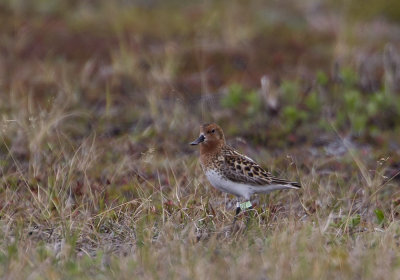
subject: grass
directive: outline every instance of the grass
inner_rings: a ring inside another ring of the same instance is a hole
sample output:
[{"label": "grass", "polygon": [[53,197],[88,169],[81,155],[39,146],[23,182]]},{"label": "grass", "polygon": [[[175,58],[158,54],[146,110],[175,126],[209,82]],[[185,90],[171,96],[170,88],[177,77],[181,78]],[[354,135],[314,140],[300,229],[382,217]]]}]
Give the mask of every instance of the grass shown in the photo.
[{"label": "grass", "polygon": [[[1,23],[0,54],[0,175],[0,276],[5,279],[181,278],[334,279],[396,279],[400,271],[399,237],[400,227],[399,161],[400,98],[397,83],[399,62],[397,13],[378,6],[379,17],[373,16],[369,10],[352,17],[353,7],[309,0],[305,5],[232,1],[191,3],[184,5],[174,1],[131,4],[125,1],[70,2],[46,1],[6,1],[0,5]],[[285,191],[253,197],[255,209],[241,215],[233,227],[234,199],[212,188],[202,173],[196,150],[187,144],[198,135],[199,124],[212,121],[220,123],[229,143],[250,156],[277,175],[302,182],[302,191]],[[361,28],[383,31],[377,37]]]}]

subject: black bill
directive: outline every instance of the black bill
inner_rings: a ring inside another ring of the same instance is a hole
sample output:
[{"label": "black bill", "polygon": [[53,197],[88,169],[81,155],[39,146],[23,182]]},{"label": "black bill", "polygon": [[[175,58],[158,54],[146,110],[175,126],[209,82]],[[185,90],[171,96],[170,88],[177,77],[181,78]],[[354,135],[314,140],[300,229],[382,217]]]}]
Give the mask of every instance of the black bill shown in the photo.
[{"label": "black bill", "polygon": [[201,134],[198,139],[197,139],[189,144],[192,145],[197,145],[201,143],[202,142],[204,142],[205,138],[203,134]]}]

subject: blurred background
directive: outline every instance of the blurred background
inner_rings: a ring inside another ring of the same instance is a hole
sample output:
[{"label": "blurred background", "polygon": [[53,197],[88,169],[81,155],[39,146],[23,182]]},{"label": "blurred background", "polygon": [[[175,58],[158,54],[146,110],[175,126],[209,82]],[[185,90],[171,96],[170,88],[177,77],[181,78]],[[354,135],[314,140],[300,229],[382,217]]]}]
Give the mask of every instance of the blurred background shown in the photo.
[{"label": "blurred background", "polygon": [[[389,274],[388,264],[398,267],[400,257],[392,249],[398,245],[398,227],[379,235],[397,220],[400,214],[399,172],[400,166],[400,1],[342,0],[263,1],[259,0],[200,1],[122,0],[1,0],[0,8],[0,225],[0,262],[20,276],[9,279],[27,278],[31,270],[41,272],[43,261],[54,255],[56,260],[65,260],[68,270],[58,267],[60,275],[66,271],[74,275],[81,264],[83,274],[90,273],[92,264],[105,271],[101,255],[108,251],[135,257],[137,267],[150,275],[191,275],[199,266],[201,275],[228,277],[223,271],[231,271],[232,277],[263,278],[246,270],[250,262],[276,273],[276,279],[307,278],[323,279],[346,276],[350,279],[373,275],[390,279],[399,273]],[[197,161],[198,151],[187,144],[199,134],[199,124],[216,121],[224,129],[228,143],[257,161],[277,175],[302,182],[302,192],[280,192],[256,198],[255,218],[243,235],[221,244],[197,246],[197,241],[219,236],[225,224],[231,221],[231,199],[210,187]],[[178,262],[183,266],[174,274],[162,274]],[[74,256],[101,256],[76,264]],[[130,271],[130,260],[123,260],[120,269]],[[19,251],[24,258],[14,258]]]},{"label": "blurred background", "polygon": [[299,2],[259,1],[135,1],[79,1],[41,0],[33,1],[5,1],[0,4],[1,22],[0,82],[2,99],[1,111],[6,119],[14,119],[8,113],[12,110],[29,118],[41,111],[44,115],[60,101],[63,112],[79,111],[92,119],[75,125],[75,133],[83,135],[88,125],[102,133],[126,133],[137,127],[145,128],[155,122],[160,124],[157,129],[174,127],[183,120],[177,117],[179,106],[188,111],[183,125],[212,120],[224,123],[236,122],[238,129],[257,128],[248,132],[260,137],[268,129],[288,134],[296,125],[296,132],[306,126],[324,130],[327,122],[333,122],[339,131],[373,134],[377,130],[392,127],[398,122],[398,107],[387,111],[383,103],[395,105],[390,96],[398,94],[400,77],[398,46],[400,38],[400,5],[395,1],[319,1],[311,0]]},{"label": "blurred background", "polygon": [[243,137],[254,145],[274,148],[295,145],[320,146],[334,142],[338,135],[358,142],[398,149],[400,114],[400,57],[399,52],[400,30],[400,4],[396,1],[284,1],[184,1],[118,1],[4,0],[0,5],[0,86],[3,138],[21,158],[41,161],[40,149],[46,142],[59,141],[56,135],[48,132],[58,128],[68,140],[82,139],[94,133],[101,137],[114,139],[127,134],[134,138],[132,152],[139,154],[157,146],[157,151],[188,151],[187,146],[181,146],[196,135],[200,123],[213,121],[221,124],[229,135]]},{"label": "blurred background", "polygon": [[390,164],[393,174],[399,165],[400,83],[400,4],[396,1],[278,1],[125,1],[4,0],[0,5],[0,92],[1,98],[3,171],[14,169],[9,152],[16,156],[22,169],[35,177],[53,160],[47,154],[55,149],[76,150],[84,140],[95,135],[99,146],[121,148],[111,158],[123,153],[138,159],[148,152],[161,155],[194,154],[186,143],[197,135],[199,124],[212,121],[219,123],[237,146],[249,141],[255,150],[268,148],[277,154],[291,147],[295,152],[305,146],[312,155],[336,155],[345,152],[349,146],[366,150],[367,155],[371,149],[379,148],[378,155],[391,153]]}]

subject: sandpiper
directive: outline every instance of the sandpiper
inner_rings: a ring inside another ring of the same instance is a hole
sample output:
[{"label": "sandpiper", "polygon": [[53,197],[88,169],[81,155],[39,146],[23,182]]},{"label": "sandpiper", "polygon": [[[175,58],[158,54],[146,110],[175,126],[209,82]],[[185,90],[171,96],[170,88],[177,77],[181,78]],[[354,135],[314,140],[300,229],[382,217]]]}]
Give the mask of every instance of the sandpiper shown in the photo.
[{"label": "sandpiper", "polygon": [[[277,178],[259,166],[255,161],[248,157],[239,153],[226,144],[223,130],[216,124],[205,124],[200,126],[200,136],[189,145],[200,145],[200,159],[202,168],[211,185],[221,191],[235,195],[237,197],[236,212],[236,216],[241,211],[252,207],[250,200],[251,195],[259,193],[269,193],[276,190],[291,189],[300,189],[301,185],[299,183]],[[245,200],[245,203],[240,203],[241,198]]]}]

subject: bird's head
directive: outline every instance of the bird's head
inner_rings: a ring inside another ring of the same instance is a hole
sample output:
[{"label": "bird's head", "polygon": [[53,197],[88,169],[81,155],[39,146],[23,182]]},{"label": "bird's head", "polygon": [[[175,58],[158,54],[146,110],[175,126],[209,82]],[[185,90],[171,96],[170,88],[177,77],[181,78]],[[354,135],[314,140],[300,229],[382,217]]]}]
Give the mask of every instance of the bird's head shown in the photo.
[{"label": "bird's head", "polygon": [[213,146],[217,147],[225,144],[225,140],[223,132],[221,128],[217,124],[213,123],[209,124],[204,124],[200,126],[200,134],[198,138],[189,144],[192,145],[209,146]]}]

